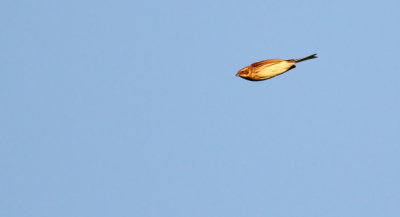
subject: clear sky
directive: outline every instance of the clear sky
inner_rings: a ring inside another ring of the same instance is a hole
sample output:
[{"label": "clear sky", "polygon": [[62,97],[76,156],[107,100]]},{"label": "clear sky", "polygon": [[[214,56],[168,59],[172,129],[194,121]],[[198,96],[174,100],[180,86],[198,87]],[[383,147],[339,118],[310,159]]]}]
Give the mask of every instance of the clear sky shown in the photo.
[{"label": "clear sky", "polygon": [[[181,1],[75,0],[61,1],[39,0],[2,0],[0,4],[0,100],[0,217],[206,217],[355,217],[400,217],[400,73],[399,68],[400,28],[399,1],[347,1],[260,1]],[[239,69],[257,61],[274,58],[299,58],[316,52],[320,58],[300,63],[288,73],[263,82],[251,82],[234,76]]]}]

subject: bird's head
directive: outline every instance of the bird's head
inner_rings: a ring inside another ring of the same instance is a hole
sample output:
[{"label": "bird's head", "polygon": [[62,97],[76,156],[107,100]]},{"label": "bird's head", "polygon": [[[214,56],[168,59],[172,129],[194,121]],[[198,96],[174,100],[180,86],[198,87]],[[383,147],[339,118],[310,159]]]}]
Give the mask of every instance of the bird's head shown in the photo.
[{"label": "bird's head", "polygon": [[249,67],[246,67],[240,70],[239,71],[236,75],[237,76],[244,78],[245,78],[249,77],[250,73],[249,69],[247,68]]}]

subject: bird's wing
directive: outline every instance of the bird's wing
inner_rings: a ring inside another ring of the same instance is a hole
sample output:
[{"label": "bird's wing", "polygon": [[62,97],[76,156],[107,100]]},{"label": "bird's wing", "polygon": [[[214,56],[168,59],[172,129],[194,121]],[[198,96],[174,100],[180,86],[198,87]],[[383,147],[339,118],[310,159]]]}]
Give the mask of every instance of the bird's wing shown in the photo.
[{"label": "bird's wing", "polygon": [[277,64],[285,60],[286,59],[270,59],[268,60],[260,61],[252,64],[251,66],[255,68],[264,67],[265,67]]}]

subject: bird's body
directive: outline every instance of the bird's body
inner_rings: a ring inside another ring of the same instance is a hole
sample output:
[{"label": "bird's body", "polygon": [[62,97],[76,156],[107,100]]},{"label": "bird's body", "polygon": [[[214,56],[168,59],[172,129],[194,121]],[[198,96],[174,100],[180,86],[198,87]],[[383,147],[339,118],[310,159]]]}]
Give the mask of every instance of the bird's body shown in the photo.
[{"label": "bird's body", "polygon": [[295,63],[310,59],[317,58],[315,54],[309,56],[297,59],[273,59],[261,61],[252,64],[240,70],[236,75],[248,80],[255,81],[259,81],[268,79],[276,76],[286,72],[296,67]]}]

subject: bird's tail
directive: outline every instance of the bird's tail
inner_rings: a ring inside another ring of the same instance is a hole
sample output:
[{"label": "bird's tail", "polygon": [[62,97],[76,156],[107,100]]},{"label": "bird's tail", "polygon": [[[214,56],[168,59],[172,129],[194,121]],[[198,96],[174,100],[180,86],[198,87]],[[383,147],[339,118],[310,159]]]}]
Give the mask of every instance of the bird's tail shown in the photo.
[{"label": "bird's tail", "polygon": [[299,62],[311,59],[317,58],[317,55],[316,57],[317,54],[312,54],[312,55],[297,59],[295,59],[296,64],[298,62]]}]

